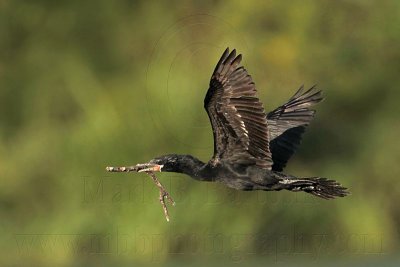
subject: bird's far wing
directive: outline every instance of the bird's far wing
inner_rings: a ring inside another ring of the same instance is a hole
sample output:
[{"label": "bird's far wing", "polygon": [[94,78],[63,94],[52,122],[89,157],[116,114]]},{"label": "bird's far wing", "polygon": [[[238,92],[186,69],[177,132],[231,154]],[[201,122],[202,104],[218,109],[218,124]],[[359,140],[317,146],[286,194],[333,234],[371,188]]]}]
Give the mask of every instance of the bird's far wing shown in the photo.
[{"label": "bird's far wing", "polygon": [[210,119],[212,126],[214,138],[214,155],[211,161],[212,164],[218,164],[218,162],[223,161],[233,164],[255,164],[261,168],[270,169],[272,165],[272,160],[269,145],[267,119],[263,106],[256,94],[256,89],[251,77],[243,67],[239,65],[241,61],[241,55],[236,56],[236,51],[234,50],[230,53],[227,47],[218,63],[212,75],[209,88],[204,101],[204,106]]},{"label": "bird's far wing", "polygon": [[282,171],[290,157],[292,156],[300,143],[302,135],[314,116],[315,110],[309,108],[323,100],[322,91],[318,91],[315,86],[304,92],[304,87],[302,86],[285,104],[268,113],[267,117],[270,142],[269,144],[273,162],[272,170],[277,171]]}]

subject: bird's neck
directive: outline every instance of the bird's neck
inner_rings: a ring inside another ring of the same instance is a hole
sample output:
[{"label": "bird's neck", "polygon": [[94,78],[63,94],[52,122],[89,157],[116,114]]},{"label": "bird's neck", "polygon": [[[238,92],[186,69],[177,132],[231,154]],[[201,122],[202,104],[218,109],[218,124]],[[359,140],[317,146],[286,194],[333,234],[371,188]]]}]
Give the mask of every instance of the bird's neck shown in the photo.
[{"label": "bird's neck", "polygon": [[173,172],[182,173],[187,175],[193,178],[194,179],[203,181],[212,180],[211,176],[208,172],[206,166],[208,165],[206,164],[200,160],[192,156],[188,155],[177,155],[177,162],[175,168],[171,171]]}]

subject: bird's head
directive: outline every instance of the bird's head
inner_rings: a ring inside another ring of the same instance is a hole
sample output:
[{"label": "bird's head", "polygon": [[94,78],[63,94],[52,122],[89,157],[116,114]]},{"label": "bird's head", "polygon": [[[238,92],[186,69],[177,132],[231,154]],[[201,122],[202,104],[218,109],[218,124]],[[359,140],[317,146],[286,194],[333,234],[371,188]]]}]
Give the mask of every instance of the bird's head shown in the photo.
[{"label": "bird's head", "polygon": [[160,170],[158,171],[161,171],[172,172],[176,170],[180,163],[180,161],[178,155],[174,154],[168,154],[170,155],[165,155],[157,157],[149,161],[149,165],[154,165],[155,168],[159,168]]},{"label": "bird's head", "polygon": [[190,175],[194,174],[198,169],[204,166],[204,163],[190,155],[182,155],[170,154],[168,155],[160,156],[155,158],[151,160],[147,163],[137,164],[133,166],[125,167],[107,167],[106,170],[110,172],[129,172],[133,171],[140,172],[173,172],[184,173]]}]

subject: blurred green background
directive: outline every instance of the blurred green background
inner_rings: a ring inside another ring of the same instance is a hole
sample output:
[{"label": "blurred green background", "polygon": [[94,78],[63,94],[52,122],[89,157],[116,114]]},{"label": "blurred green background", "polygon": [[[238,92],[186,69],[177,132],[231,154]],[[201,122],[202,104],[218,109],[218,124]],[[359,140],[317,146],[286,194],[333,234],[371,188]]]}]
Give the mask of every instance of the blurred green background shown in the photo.
[{"label": "blurred green background", "polygon": [[[400,217],[399,198],[400,148],[398,137],[400,130],[400,1],[371,1],[205,1],[157,3],[150,1],[14,1],[0,0],[0,228],[0,266],[136,266],[149,265],[168,266],[189,265],[288,266],[311,265],[386,266],[398,264]],[[212,155],[212,133],[203,105],[210,75],[222,52],[228,45],[244,55],[243,63],[252,75],[267,111],[283,103],[304,83],[308,87],[317,84],[327,98],[318,108],[316,119],[308,129],[298,152],[289,163],[286,172],[300,176],[321,176],[336,179],[351,189],[352,195],[343,199],[324,201],[303,193],[279,192],[237,192],[218,184],[200,183],[182,175],[165,173],[158,175],[178,204],[170,208],[171,222],[166,223],[158,199],[158,191],[145,174],[109,174],[104,171],[106,165],[130,165],[147,161],[155,156],[171,153],[193,154],[206,162]]]}]

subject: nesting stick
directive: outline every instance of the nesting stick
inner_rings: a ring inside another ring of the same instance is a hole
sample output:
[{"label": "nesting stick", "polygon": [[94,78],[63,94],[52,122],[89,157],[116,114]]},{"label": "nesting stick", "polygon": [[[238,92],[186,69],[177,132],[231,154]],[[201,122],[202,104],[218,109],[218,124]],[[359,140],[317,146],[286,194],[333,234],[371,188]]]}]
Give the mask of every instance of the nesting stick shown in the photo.
[{"label": "nesting stick", "polygon": [[[166,190],[159,180],[157,178],[154,172],[150,171],[143,171],[150,176],[157,187],[158,187],[159,191],[159,200],[162,206],[166,220],[169,222],[169,216],[167,207],[165,201],[165,197],[171,203],[169,204],[175,205],[174,201],[170,195]],[[149,164],[138,164],[134,166],[118,167],[106,167],[107,172],[138,172],[147,168]]]}]

